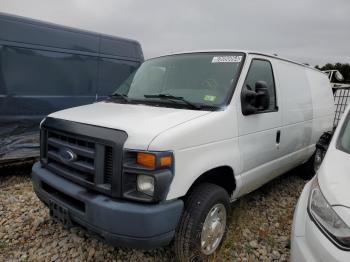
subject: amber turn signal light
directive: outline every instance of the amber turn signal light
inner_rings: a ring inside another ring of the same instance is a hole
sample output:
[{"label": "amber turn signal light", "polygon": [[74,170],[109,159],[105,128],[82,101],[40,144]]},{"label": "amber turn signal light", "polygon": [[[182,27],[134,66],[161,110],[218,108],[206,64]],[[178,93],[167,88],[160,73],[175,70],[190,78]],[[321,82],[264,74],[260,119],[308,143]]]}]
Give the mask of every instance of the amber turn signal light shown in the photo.
[{"label": "amber turn signal light", "polygon": [[160,157],[160,166],[162,167],[166,167],[171,166],[172,162],[172,156],[164,156]]},{"label": "amber turn signal light", "polygon": [[[137,158],[136,160],[139,165],[149,168],[154,169],[161,167],[170,167],[172,164],[172,156],[170,155],[157,156],[156,154],[145,152],[138,152],[137,154]],[[158,159],[159,161],[159,162],[157,161]]]},{"label": "amber turn signal light", "polygon": [[137,152],[137,163],[140,165],[144,166],[148,168],[153,168],[153,170],[156,166],[156,156],[154,154],[148,153],[139,152],[138,154]]}]

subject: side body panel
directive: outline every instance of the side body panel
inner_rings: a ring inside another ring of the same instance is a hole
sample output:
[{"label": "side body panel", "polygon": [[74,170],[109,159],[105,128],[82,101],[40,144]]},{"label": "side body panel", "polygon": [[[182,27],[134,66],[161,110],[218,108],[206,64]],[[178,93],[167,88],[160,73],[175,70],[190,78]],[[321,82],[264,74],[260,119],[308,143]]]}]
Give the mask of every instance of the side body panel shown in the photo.
[{"label": "side body panel", "polygon": [[313,117],[313,102],[311,96],[310,84],[306,75],[306,69],[299,65],[283,61],[276,61],[276,78],[278,79],[281,96],[281,103],[283,104],[282,113],[281,142],[280,147],[281,155],[286,157],[287,162],[284,165],[284,170],[288,170],[305,161],[310,157],[310,150],[313,146],[311,142]]},{"label": "side body panel", "polygon": [[335,108],[331,85],[327,76],[323,73],[312,70],[307,70],[306,73],[309,84],[311,88],[311,92],[313,103],[313,120],[312,131],[311,144],[316,144],[318,140],[324,132],[331,131],[333,130],[333,124],[335,112]]},{"label": "side body panel", "polygon": [[97,57],[76,54],[63,52],[56,52],[31,48],[21,47],[10,45],[5,45],[0,50],[0,54],[1,72],[3,83],[2,91],[4,92],[3,101],[6,105],[6,109],[0,113],[1,117],[5,120],[25,119],[40,120],[49,113],[66,108],[91,103],[95,101],[97,85],[97,75],[98,61]]},{"label": "side body panel", "polygon": [[[242,113],[240,96],[244,83],[242,81],[236,90],[235,98],[239,139],[239,148],[241,160],[243,187],[239,195],[247,193],[257,188],[277,175],[278,164],[279,163],[273,160],[280,158],[281,154],[276,141],[277,134],[280,129],[282,118],[282,111],[280,99],[281,93],[275,80],[276,92],[276,98],[278,109],[272,112],[261,113],[244,116]],[[271,62],[271,59],[256,55],[246,57],[247,59],[245,69],[242,74],[247,75],[252,59],[261,59]],[[273,63],[271,68],[275,70]]]}]

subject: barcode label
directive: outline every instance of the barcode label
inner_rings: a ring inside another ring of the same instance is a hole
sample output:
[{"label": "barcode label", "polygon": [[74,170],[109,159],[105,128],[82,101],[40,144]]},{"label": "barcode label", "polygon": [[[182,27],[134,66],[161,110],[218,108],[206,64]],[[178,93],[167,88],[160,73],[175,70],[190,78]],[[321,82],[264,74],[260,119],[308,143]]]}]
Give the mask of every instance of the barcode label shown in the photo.
[{"label": "barcode label", "polygon": [[215,56],[214,58],[213,56],[212,63],[238,63],[242,61],[242,56]]}]

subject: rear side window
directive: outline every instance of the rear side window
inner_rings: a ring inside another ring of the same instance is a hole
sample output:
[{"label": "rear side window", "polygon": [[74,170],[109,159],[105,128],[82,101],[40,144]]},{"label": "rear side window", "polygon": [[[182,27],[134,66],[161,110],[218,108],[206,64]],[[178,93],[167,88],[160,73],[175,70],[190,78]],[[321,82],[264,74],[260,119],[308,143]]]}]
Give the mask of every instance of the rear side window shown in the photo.
[{"label": "rear side window", "polygon": [[81,55],[31,49],[6,46],[2,49],[1,62],[4,82],[7,94],[12,95],[20,95],[29,96],[33,95],[46,96],[94,96],[96,92],[96,87],[97,59],[93,57]]},{"label": "rear side window", "polygon": [[272,111],[276,110],[277,106],[276,102],[275,85],[275,84],[272,67],[270,62],[266,60],[254,59],[251,64],[245,81],[245,86],[249,86],[247,87],[255,92],[255,86],[256,82],[260,81],[264,81],[267,84],[270,97],[270,104],[269,108],[264,111]]}]

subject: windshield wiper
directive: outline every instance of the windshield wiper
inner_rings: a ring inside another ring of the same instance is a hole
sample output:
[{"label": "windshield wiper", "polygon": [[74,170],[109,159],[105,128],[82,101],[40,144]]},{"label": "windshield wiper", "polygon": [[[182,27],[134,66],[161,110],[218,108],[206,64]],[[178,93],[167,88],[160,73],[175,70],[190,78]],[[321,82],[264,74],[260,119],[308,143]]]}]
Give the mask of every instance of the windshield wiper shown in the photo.
[{"label": "windshield wiper", "polygon": [[115,93],[111,95],[110,94],[109,98],[116,98],[116,97],[118,98],[122,98],[124,101],[129,102],[130,100],[127,95],[119,94],[120,93]]},{"label": "windshield wiper", "polygon": [[182,97],[176,96],[169,94],[155,94],[153,95],[144,95],[145,98],[157,98],[164,99],[175,102],[174,100],[182,101],[183,102],[189,106],[195,109],[200,109],[203,107],[201,106],[196,104],[189,101]]}]

